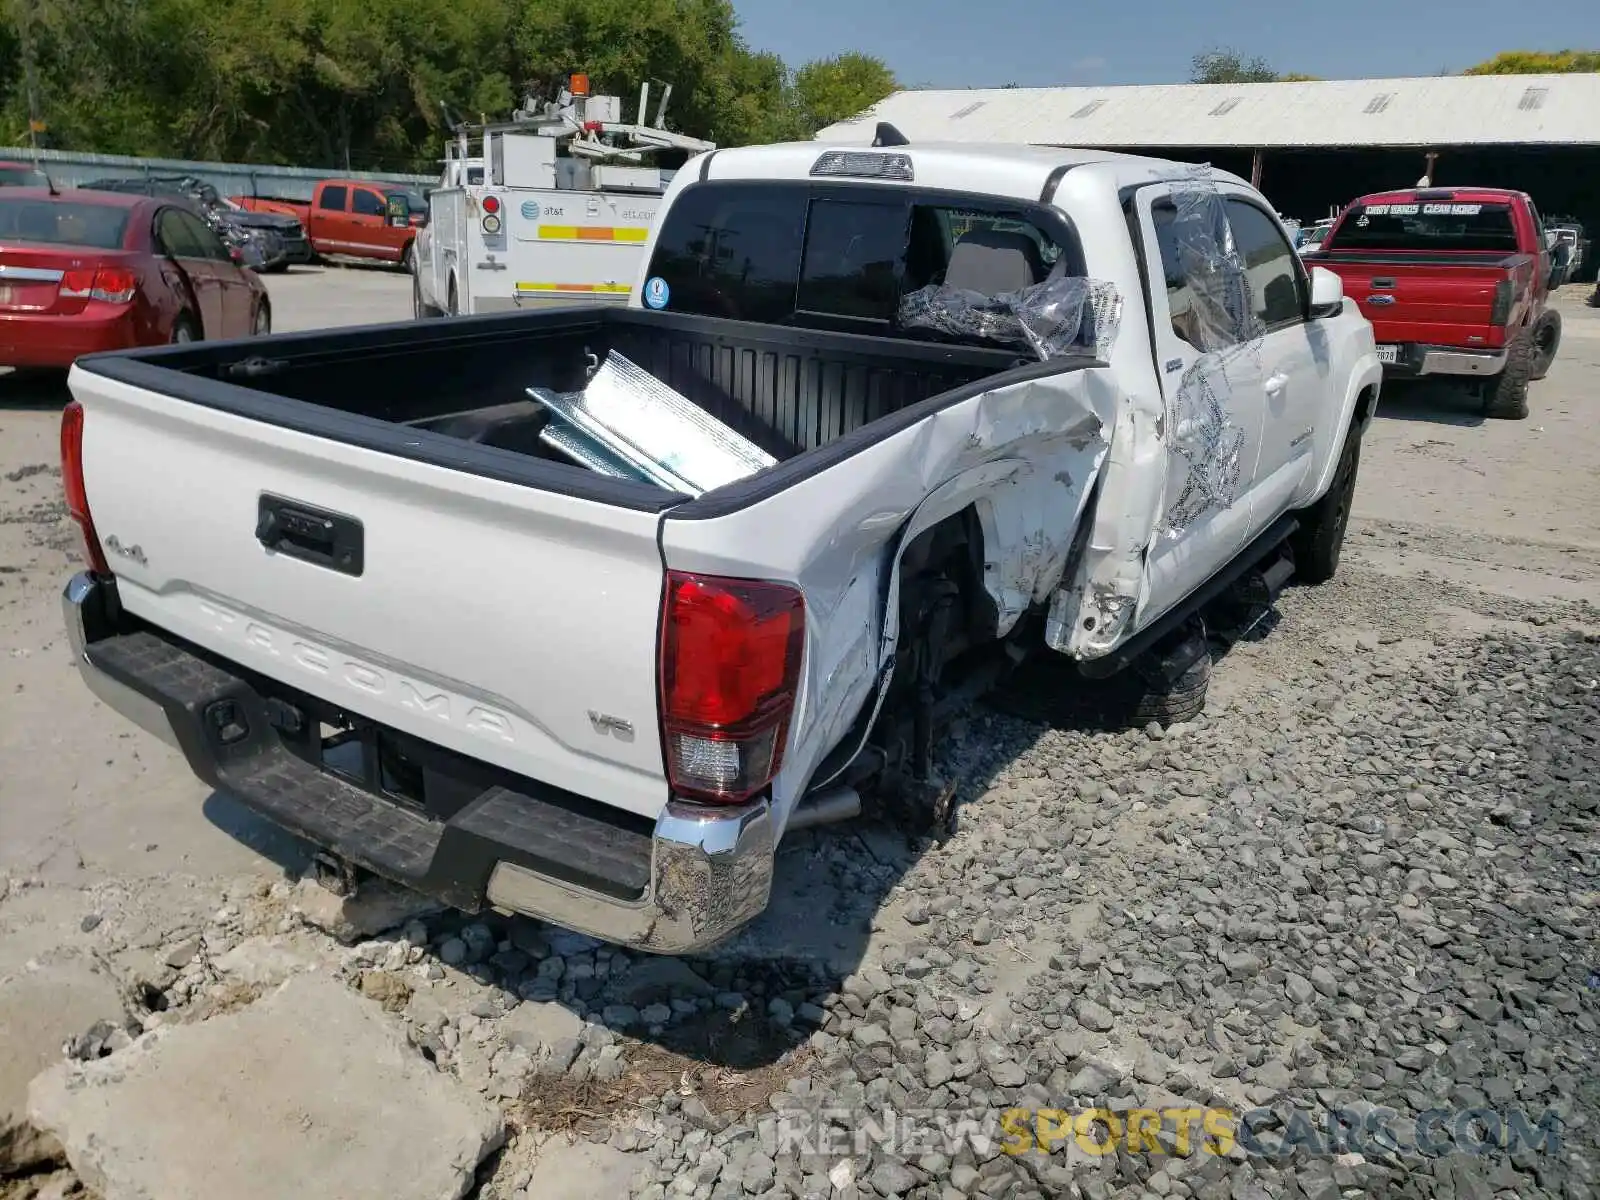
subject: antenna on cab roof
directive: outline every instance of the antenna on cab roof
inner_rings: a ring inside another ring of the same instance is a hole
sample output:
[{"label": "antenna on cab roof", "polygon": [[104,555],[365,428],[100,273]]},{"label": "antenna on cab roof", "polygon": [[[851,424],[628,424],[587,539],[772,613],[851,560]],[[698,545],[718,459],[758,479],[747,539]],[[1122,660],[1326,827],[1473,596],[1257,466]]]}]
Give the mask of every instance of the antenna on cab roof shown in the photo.
[{"label": "antenna on cab roof", "polygon": [[910,145],[909,139],[892,124],[887,122],[879,122],[876,127],[875,137],[872,143],[873,147],[900,146]]}]

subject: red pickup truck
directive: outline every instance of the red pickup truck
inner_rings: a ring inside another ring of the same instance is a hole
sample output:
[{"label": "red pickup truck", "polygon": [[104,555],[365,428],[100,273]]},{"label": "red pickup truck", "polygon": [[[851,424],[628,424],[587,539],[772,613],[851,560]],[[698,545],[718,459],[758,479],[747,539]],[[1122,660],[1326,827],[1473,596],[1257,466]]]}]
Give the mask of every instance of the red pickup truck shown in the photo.
[{"label": "red pickup truck", "polygon": [[1326,267],[1343,277],[1345,296],[1353,298],[1370,322],[1387,379],[1438,375],[1460,377],[1481,398],[1485,416],[1518,419],[1528,416],[1528,384],[1549,372],[1562,334],[1558,312],[1546,307],[1552,263],[1538,211],[1526,193],[1488,188],[1425,188],[1367,195],[1348,205],[1319,249],[1304,256],[1306,264]]},{"label": "red pickup truck", "polygon": [[288,214],[302,221],[313,250],[320,256],[335,255],[400,263],[410,272],[413,266],[415,235],[427,216],[426,203],[418,193],[397,185],[350,179],[330,179],[317,183],[310,202],[247,196],[232,196],[233,202],[250,211]]}]

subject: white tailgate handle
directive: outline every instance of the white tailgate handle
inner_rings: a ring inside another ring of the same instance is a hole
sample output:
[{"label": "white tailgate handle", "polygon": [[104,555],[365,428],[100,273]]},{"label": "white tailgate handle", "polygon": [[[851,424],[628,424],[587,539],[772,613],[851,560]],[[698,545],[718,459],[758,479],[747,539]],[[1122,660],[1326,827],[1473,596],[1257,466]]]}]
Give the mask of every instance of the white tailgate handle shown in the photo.
[{"label": "white tailgate handle", "polygon": [[1275,395],[1281,392],[1288,382],[1288,375],[1280,372],[1272,375],[1265,382],[1265,390],[1268,395]]}]

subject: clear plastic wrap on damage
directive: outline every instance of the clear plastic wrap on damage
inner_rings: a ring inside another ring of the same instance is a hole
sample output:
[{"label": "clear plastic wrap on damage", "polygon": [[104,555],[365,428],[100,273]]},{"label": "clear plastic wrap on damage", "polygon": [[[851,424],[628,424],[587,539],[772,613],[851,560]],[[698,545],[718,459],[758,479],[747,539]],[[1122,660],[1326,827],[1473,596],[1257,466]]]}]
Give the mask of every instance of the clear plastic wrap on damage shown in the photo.
[{"label": "clear plastic wrap on damage", "polygon": [[928,329],[950,336],[1029,345],[1042,360],[1071,355],[1090,355],[1104,359],[1109,354],[1121,320],[1121,298],[1114,285],[1107,282],[1073,277],[1060,277],[1011,292],[994,295],[933,283],[902,297],[898,320],[903,328]]},{"label": "clear plastic wrap on damage", "polygon": [[1229,393],[1260,373],[1263,326],[1257,314],[1245,264],[1232,236],[1223,199],[1207,165],[1190,169],[1174,180],[1172,199],[1177,210],[1171,232],[1180,272],[1192,299],[1189,310],[1174,319],[1180,334],[1201,353],[1186,371],[1167,405],[1165,426],[1169,451],[1188,464],[1184,486],[1167,500],[1160,531],[1173,538],[1206,513],[1232,504],[1239,493],[1244,432],[1230,417]]}]

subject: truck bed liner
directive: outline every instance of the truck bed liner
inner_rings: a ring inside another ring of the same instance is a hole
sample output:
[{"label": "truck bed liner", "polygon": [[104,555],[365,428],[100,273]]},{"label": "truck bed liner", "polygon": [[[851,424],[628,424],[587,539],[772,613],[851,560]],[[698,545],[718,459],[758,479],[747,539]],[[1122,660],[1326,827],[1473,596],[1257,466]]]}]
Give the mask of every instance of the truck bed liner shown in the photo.
[{"label": "truck bed liner", "polygon": [[682,315],[585,306],[279,336],[266,359],[248,342],[203,343],[80,360],[80,369],[215,408],[406,457],[646,510],[663,508],[683,499],[649,485],[610,479],[532,457],[536,438],[518,434],[517,406],[531,384],[565,391],[582,388],[587,367],[615,349],[781,461],[827,446],[880,419],[1014,368],[1062,370],[1065,362],[1042,364],[1015,351],[742,324]]}]

